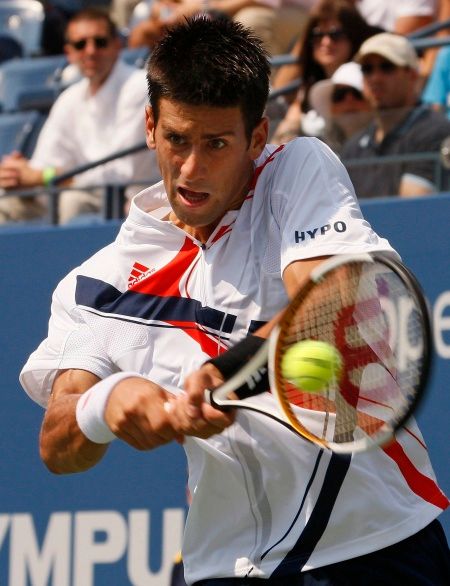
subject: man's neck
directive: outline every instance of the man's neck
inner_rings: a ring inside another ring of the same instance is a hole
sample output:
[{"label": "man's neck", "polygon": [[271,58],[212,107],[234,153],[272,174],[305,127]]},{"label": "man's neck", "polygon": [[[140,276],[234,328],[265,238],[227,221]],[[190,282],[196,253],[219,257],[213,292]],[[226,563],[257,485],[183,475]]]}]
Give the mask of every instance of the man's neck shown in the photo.
[{"label": "man's neck", "polygon": [[102,76],[103,77],[95,77],[90,79],[89,82],[89,94],[92,96],[96,94],[104,84],[110,76],[112,73],[115,66],[115,64],[108,72],[107,74]]},{"label": "man's neck", "polygon": [[379,110],[376,114],[375,119],[376,123],[375,138],[375,143],[381,143],[388,134],[402,122],[404,121],[414,107],[413,105],[387,110]]}]

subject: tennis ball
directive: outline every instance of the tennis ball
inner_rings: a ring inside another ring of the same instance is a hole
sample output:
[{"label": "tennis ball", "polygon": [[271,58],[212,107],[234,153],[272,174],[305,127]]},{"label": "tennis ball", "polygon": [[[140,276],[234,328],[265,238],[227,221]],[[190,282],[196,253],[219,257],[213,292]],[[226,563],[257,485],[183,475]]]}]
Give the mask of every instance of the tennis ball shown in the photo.
[{"label": "tennis ball", "polygon": [[342,358],[338,350],[332,345],[322,341],[310,340],[306,340],[298,342],[290,347],[286,352],[281,361],[281,371],[283,376],[289,381],[301,390],[308,392],[315,392],[324,390],[332,379],[338,379],[342,368]]}]

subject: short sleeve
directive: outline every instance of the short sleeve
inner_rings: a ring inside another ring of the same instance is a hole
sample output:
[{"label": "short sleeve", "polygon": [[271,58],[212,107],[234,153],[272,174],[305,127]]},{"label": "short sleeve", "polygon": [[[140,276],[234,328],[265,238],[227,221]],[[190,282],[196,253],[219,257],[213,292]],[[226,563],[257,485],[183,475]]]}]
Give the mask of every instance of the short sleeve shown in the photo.
[{"label": "short sleeve", "polygon": [[281,233],[281,272],[293,261],[336,254],[344,254],[374,251],[392,251],[388,241],[378,236],[363,217],[350,179],[346,170],[335,154],[323,142],[313,138],[300,138],[287,145],[275,172],[272,187],[272,209]]},{"label": "short sleeve", "polygon": [[100,341],[88,324],[84,322],[82,314],[77,308],[74,301],[74,288],[75,276],[72,272],[59,285],[55,291],[52,301],[51,314],[47,337],[30,356],[20,374],[20,381],[25,390],[32,399],[42,406],[46,407],[55,377],[58,371],[72,368],[86,370],[102,378],[106,377],[116,371],[112,362]]}]

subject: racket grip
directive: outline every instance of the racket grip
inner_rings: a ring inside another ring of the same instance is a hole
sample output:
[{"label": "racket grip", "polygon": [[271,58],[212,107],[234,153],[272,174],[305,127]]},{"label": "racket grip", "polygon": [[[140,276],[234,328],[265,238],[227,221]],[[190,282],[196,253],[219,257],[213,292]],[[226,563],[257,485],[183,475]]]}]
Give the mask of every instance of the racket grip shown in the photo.
[{"label": "racket grip", "polygon": [[245,366],[245,365],[261,348],[265,344],[266,340],[256,335],[250,334],[223,353],[206,361],[206,363],[211,363],[219,370],[226,380],[228,379]]},{"label": "racket grip", "polygon": [[216,409],[225,412],[229,411],[233,408],[228,406],[221,403],[216,402],[213,395],[213,391],[207,388],[204,392],[205,403],[206,402]]}]

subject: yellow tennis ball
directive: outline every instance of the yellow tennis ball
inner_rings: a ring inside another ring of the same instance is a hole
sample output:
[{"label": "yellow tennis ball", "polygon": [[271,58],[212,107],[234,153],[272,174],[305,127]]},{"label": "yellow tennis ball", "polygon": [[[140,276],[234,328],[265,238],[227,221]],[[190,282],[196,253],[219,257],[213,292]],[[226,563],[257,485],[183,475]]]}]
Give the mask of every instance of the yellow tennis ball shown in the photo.
[{"label": "yellow tennis ball", "polygon": [[308,392],[316,392],[324,390],[333,379],[339,379],[342,367],[342,358],[338,350],[332,345],[322,341],[310,340],[306,340],[298,342],[290,347],[286,352],[282,359],[281,368],[282,375],[289,381],[301,390]]}]

